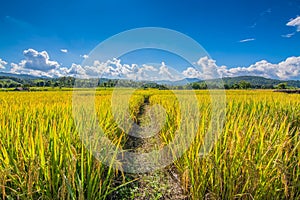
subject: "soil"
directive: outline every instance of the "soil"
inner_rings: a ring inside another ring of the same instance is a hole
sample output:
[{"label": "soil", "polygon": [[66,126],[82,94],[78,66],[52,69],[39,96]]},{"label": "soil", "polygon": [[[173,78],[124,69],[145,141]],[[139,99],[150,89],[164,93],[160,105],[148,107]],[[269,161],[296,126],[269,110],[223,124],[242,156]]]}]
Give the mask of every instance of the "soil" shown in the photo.
[{"label": "soil", "polygon": [[[156,199],[165,200],[169,199],[176,200],[181,200],[190,199],[181,186],[180,175],[175,166],[173,164],[166,167],[152,172],[136,174],[125,173],[125,177],[127,181],[136,180],[136,181],[121,188],[110,195],[109,199],[132,199],[141,200]],[[148,152],[156,148],[159,148],[162,144],[161,139],[157,133],[151,137],[142,138],[131,136],[135,134],[129,134],[128,139],[124,147],[124,149],[135,152]],[[157,131],[154,127],[148,124],[154,124],[157,128],[157,124],[152,122],[153,116],[151,113],[151,107],[149,102],[149,98],[145,98],[144,103],[140,108],[137,118],[137,126],[133,127],[132,131]],[[141,163],[141,167],[145,166],[145,161],[135,161]],[[117,185],[122,182],[120,176],[120,180],[116,180]]]}]

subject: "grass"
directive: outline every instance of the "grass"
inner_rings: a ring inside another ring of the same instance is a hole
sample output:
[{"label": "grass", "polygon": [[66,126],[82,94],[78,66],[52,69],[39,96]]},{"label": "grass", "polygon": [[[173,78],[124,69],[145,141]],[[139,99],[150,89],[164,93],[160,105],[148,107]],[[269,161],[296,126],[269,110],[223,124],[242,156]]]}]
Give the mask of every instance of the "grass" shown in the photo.
[{"label": "grass", "polygon": [[[203,157],[199,156],[206,132],[211,121],[211,103],[209,91],[195,91],[199,102],[199,115],[189,119],[197,119],[197,130],[194,126],[195,120],[183,124],[181,120],[184,114],[180,108],[193,109],[193,105],[186,103],[180,104],[176,96],[169,91],[149,90],[137,90],[130,99],[129,114],[120,115],[120,120],[126,117],[135,121],[145,97],[149,97],[150,105],[160,104],[165,110],[165,123],[158,135],[163,142],[161,147],[172,142],[178,133],[178,129],[188,133],[187,137],[194,137],[192,144],[184,154],[173,163],[179,172],[182,187],[187,195],[192,199],[300,199],[300,99],[298,94],[290,94],[274,93],[270,91],[226,91],[226,114],[224,127],[217,142],[209,153]],[[122,164],[116,169],[116,165],[106,165],[94,157],[92,151],[83,144],[78,131],[80,128],[73,119],[72,110],[72,91],[54,91],[52,92],[18,92],[0,93],[0,196],[5,199],[104,199],[117,190],[121,191],[134,181],[121,172]],[[112,95],[112,90],[101,90],[96,92],[95,99],[95,107],[98,123],[112,143],[120,149],[127,139],[126,130],[119,127],[110,108]],[[188,98],[183,90],[179,92],[180,98]],[[181,141],[180,146],[185,145],[187,141]],[[115,180],[120,180],[120,184],[115,184]]]}]

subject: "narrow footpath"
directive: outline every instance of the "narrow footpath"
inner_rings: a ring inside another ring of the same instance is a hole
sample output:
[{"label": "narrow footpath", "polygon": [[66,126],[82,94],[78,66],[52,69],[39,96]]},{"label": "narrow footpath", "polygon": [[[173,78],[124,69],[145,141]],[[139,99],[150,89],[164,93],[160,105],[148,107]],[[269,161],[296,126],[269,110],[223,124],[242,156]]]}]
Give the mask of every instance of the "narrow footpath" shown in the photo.
[{"label": "narrow footpath", "polygon": [[[157,170],[152,172],[140,174],[132,174],[126,173],[125,175],[127,180],[138,180],[128,185],[124,188],[117,191],[111,195],[110,199],[127,199],[146,200],[155,199],[166,200],[170,199],[175,200],[184,200],[189,199],[187,195],[184,194],[184,191],[181,186],[179,174],[173,164],[162,169]],[[128,135],[128,139],[125,145],[124,149],[134,152],[138,152],[140,153],[152,151],[154,149],[160,148],[162,144],[159,134],[156,134],[151,137],[144,138]],[[140,108],[137,118],[137,126],[133,127],[133,131],[158,131],[154,130],[156,125],[153,121],[153,113],[151,113],[149,98],[146,97],[143,104]],[[142,168],[143,166],[143,162],[140,162]]]}]

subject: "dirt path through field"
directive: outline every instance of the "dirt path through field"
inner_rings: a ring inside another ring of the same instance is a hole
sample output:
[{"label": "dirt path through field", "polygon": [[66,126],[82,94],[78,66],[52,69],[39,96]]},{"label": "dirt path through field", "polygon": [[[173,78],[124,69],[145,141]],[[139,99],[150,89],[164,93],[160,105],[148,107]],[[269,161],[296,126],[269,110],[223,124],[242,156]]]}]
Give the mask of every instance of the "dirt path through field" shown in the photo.
[{"label": "dirt path through field", "polygon": [[[118,191],[118,199],[134,199],[138,200],[159,199],[167,199],[178,200],[189,199],[187,195],[185,195],[180,183],[180,176],[173,164],[162,169],[151,172],[140,174],[126,174],[126,177],[132,180],[137,178],[137,181],[127,187],[127,191]],[[152,120],[156,120],[151,109],[149,98],[145,98],[144,103],[140,108],[137,118],[137,125],[130,131],[139,132],[145,131],[147,136],[151,132],[157,132],[160,130],[154,130],[158,127],[157,122],[153,122]],[[131,136],[129,133],[127,142],[125,145],[125,149],[135,152],[143,153],[152,151],[154,149],[158,149],[161,147],[162,143],[161,139],[158,134],[153,135],[152,137],[142,138]],[[152,162],[150,161],[140,160],[135,160],[135,162],[139,163],[140,167],[147,167],[147,163],[144,162]],[[144,135],[142,132],[141,135]]]}]

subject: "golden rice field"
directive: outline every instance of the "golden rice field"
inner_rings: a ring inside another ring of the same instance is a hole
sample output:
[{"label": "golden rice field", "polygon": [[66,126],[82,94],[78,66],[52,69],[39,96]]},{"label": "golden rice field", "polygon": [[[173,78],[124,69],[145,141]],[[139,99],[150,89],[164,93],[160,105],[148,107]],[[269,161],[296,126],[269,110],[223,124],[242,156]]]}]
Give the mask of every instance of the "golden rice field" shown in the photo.
[{"label": "golden rice field", "polygon": [[[188,199],[300,199],[300,96],[296,94],[275,93],[267,90],[250,90],[238,91],[226,91],[226,110],[225,123],[219,138],[208,154],[204,156],[199,156],[211,117],[211,99],[208,91],[196,91],[199,102],[199,126],[197,130],[192,128],[186,132],[195,136],[192,144],[182,156],[175,161],[174,165],[178,171],[180,184]],[[80,128],[75,123],[72,112],[72,91],[50,92],[0,92],[0,198],[5,199],[109,199],[117,191],[124,191],[136,180],[130,178],[127,174],[122,172],[122,161],[118,166],[112,165],[106,165],[94,157],[90,149],[83,144],[78,132]],[[159,104],[166,110],[165,122],[159,134],[162,143],[158,148],[168,145],[173,139],[180,124],[180,110],[176,98],[170,91],[152,90],[138,90],[131,96],[129,108],[131,118],[136,121],[141,106],[144,102],[144,98],[149,98],[149,105]],[[95,107],[98,123],[112,143],[121,148],[128,138],[126,133],[118,127],[111,110],[111,104],[112,90],[101,90],[96,92],[95,99]],[[128,197],[128,192],[124,192],[123,199],[133,199],[139,194],[132,194]],[[89,117],[83,114],[83,119]],[[183,90],[181,95],[186,95]]]}]

